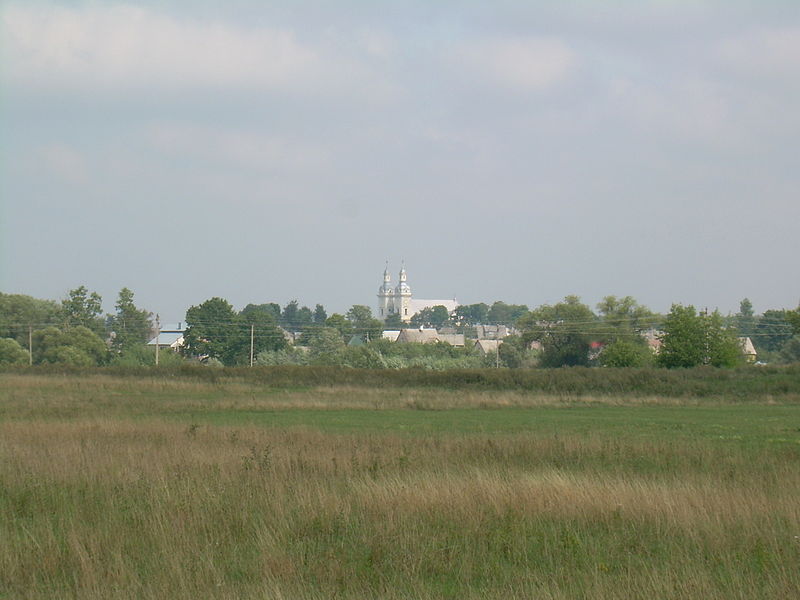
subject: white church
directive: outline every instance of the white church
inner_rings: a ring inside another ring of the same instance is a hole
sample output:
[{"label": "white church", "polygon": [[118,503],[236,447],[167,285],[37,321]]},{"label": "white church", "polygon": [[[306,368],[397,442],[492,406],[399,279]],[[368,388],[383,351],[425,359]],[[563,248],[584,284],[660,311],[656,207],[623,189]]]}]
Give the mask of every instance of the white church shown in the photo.
[{"label": "white church", "polygon": [[413,315],[426,308],[442,305],[451,313],[459,306],[455,298],[450,300],[413,299],[411,289],[407,281],[407,274],[403,265],[399,273],[399,283],[393,289],[387,263],[383,276],[383,283],[378,292],[378,318],[384,320],[392,314],[399,314],[403,322],[409,322]]}]

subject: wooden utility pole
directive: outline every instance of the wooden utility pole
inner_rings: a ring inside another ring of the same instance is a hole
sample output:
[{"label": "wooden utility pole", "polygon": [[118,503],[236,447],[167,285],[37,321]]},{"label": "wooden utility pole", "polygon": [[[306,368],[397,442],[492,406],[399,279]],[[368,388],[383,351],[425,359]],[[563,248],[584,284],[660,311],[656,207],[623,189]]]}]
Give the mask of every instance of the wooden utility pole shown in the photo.
[{"label": "wooden utility pole", "polygon": [[254,363],[254,324],[251,324],[250,333],[250,367],[252,367]]},{"label": "wooden utility pole", "polygon": [[32,355],[32,325],[29,325],[28,337],[29,347],[29,366],[32,366],[33,362]]},{"label": "wooden utility pole", "polygon": [[158,366],[159,364],[159,345],[160,339],[159,341],[160,331],[160,317],[157,313],[156,318],[156,336],[155,359],[155,365]]}]

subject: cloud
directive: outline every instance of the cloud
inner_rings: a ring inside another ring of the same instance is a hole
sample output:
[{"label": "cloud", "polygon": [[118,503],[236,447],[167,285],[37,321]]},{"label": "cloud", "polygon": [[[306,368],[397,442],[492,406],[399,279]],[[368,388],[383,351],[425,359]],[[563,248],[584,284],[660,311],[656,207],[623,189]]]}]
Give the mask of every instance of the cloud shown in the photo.
[{"label": "cloud", "polygon": [[715,50],[715,55],[722,64],[735,71],[751,75],[787,78],[796,82],[800,68],[800,28],[776,28],[753,31],[741,36],[720,41]]},{"label": "cloud", "polygon": [[525,91],[533,91],[547,89],[562,82],[576,65],[576,54],[563,42],[555,38],[541,37],[522,37],[485,39],[473,44],[465,44],[456,49],[453,58],[469,76],[509,88]]},{"label": "cloud", "polygon": [[302,172],[322,170],[330,158],[327,149],[320,145],[301,142],[276,136],[272,136],[213,127],[171,123],[160,123],[147,128],[146,136],[150,144],[157,150],[167,155],[210,160],[213,164],[230,166],[258,171]]},{"label": "cloud", "polygon": [[57,7],[27,7],[11,4],[2,10],[2,30],[6,76],[10,81],[30,88],[127,89],[149,88],[224,87],[282,89],[308,88],[331,68],[317,50],[300,42],[290,29],[247,28],[214,22],[179,20],[144,8],[123,4],[107,6],[97,5],[76,9]]},{"label": "cloud", "polygon": [[84,155],[71,146],[61,143],[51,143],[38,148],[38,162],[45,170],[64,182],[83,185],[89,181],[88,169]]}]

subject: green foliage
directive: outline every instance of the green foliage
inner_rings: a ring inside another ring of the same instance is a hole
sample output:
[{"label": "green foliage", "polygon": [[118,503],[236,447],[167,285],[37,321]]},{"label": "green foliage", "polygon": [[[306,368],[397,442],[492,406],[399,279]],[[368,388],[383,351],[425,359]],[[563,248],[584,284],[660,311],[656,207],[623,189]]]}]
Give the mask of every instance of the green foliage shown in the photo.
[{"label": "green foliage", "polygon": [[785,363],[800,363],[800,335],[795,335],[784,344],[780,352],[780,359]]},{"label": "green foliage", "polygon": [[654,362],[653,354],[647,346],[624,339],[618,339],[604,347],[599,356],[598,361],[602,366],[619,368],[630,367],[642,367],[650,365]]},{"label": "green foliage", "polygon": [[110,325],[114,334],[112,340],[112,349],[118,352],[123,352],[135,346],[140,346],[149,340],[152,330],[151,313],[137,308],[133,301],[134,294],[129,288],[121,288],[116,306],[116,314],[111,318]]},{"label": "green foliage", "polygon": [[0,338],[0,364],[28,364],[29,360],[29,354],[14,338]]},{"label": "green foliage", "polygon": [[351,323],[353,334],[361,336],[366,340],[371,340],[380,339],[384,325],[380,320],[373,318],[371,310],[368,306],[362,305],[353,305],[346,315],[347,320]]},{"label": "green foliage", "polygon": [[402,329],[405,325],[400,314],[398,313],[392,313],[385,319],[383,328],[386,330],[397,330]]},{"label": "green foliage", "polygon": [[528,312],[528,307],[524,305],[507,304],[501,301],[495,301],[489,309],[486,316],[486,322],[493,324],[500,324],[510,326],[514,325],[518,320]]},{"label": "green foliage", "polygon": [[338,313],[334,313],[326,319],[325,324],[327,328],[335,329],[343,340],[348,339],[352,336],[354,332],[353,323],[344,316]]},{"label": "green foliage", "polygon": [[717,310],[712,315],[698,314],[693,306],[685,306],[674,304],[663,325],[662,343],[657,363],[668,368],[684,368],[702,365],[710,365],[720,367],[734,367],[742,361],[742,352],[734,331],[725,328],[722,317]]},{"label": "green foliage", "polygon": [[68,298],[62,301],[62,309],[65,325],[68,327],[84,326],[101,336],[104,332],[104,324],[101,317],[102,311],[102,298],[97,292],[89,292],[85,286],[81,286],[68,292]]},{"label": "green foliage", "polygon": [[197,306],[193,306],[188,309],[186,315],[187,328],[184,334],[185,346],[184,352],[191,356],[221,359],[229,355],[232,341],[236,344],[238,340],[231,339],[241,335],[236,326],[236,314],[231,304],[222,298],[214,297]]},{"label": "green foliage", "polygon": [[319,325],[324,325],[327,318],[327,314],[325,309],[323,305],[317,304],[314,311],[313,316],[313,320],[314,324]]},{"label": "green foliage", "polygon": [[81,326],[62,329],[51,327],[33,332],[33,357],[34,363],[65,364],[79,366],[93,366],[105,364],[108,358],[108,350],[105,343],[91,329]]},{"label": "green foliage", "polygon": [[460,324],[466,326],[473,326],[477,324],[483,324],[488,323],[489,306],[485,303],[479,303],[475,304],[458,306],[455,311],[455,321]]},{"label": "green foliage", "polygon": [[322,327],[314,330],[312,338],[309,345],[309,363],[317,365],[333,365],[340,364],[340,353],[345,349],[345,344],[339,332],[335,329],[328,327]]},{"label": "green foliage", "polygon": [[785,317],[787,321],[790,325],[793,331],[794,335],[800,335],[800,306],[796,310],[786,311]]},{"label": "green foliage", "polygon": [[743,298],[740,303],[740,309],[735,318],[735,324],[740,336],[752,336],[755,331],[756,322],[757,320],[755,316],[752,303],[748,298]]},{"label": "green foliage", "polygon": [[215,297],[189,309],[186,315],[187,329],[184,334],[185,346],[184,352],[190,356],[212,358],[220,361],[227,366],[249,364],[251,332],[255,356],[262,351],[278,350],[284,347],[286,342],[281,332],[276,325],[274,313],[268,305],[249,305],[237,314],[230,303],[223,299]]},{"label": "green foliage", "polygon": [[411,324],[415,327],[426,327],[439,328],[446,324],[450,318],[449,312],[445,306],[441,305],[430,307],[426,307],[420,311],[411,318]]},{"label": "green foliage", "polygon": [[[155,364],[155,347],[142,344],[131,346],[112,358],[110,364],[122,367],[151,366]],[[165,349],[161,348],[159,354],[159,364],[160,368],[178,366],[186,362],[181,354],[170,349]]]},{"label": "green foliage", "polygon": [[661,348],[658,357],[658,364],[667,368],[692,367],[706,363],[706,329],[703,325],[702,319],[697,313],[694,306],[685,306],[674,303],[662,326],[663,331]]},{"label": "green foliage", "polygon": [[755,325],[755,331],[752,340],[759,354],[763,352],[777,352],[792,336],[791,325],[786,317],[788,311],[771,309],[764,312],[762,316],[758,319]]},{"label": "green foliage", "polygon": [[653,327],[655,315],[647,307],[640,304],[631,296],[620,298],[612,295],[606,297],[597,305],[597,309],[602,318],[603,330],[605,339],[610,342],[620,338],[631,340],[641,339],[641,332]]},{"label": "green foliage", "polygon": [[264,351],[258,354],[255,361],[258,366],[298,365],[307,365],[309,361],[309,356],[307,352],[293,346],[288,346],[282,349],[273,351]]},{"label": "green foliage", "polygon": [[541,366],[548,367],[575,366],[585,366],[589,364],[590,342],[598,337],[597,328],[598,320],[589,307],[581,302],[577,295],[566,296],[563,301],[552,306],[543,305],[521,317],[517,324],[523,333],[522,337],[526,344],[537,340],[542,346],[540,361]]},{"label": "green foliage", "polygon": [[27,346],[29,328],[38,329],[49,326],[58,326],[64,321],[60,306],[55,302],[48,300],[41,300],[25,295],[0,293],[0,338],[13,338],[22,345]]}]

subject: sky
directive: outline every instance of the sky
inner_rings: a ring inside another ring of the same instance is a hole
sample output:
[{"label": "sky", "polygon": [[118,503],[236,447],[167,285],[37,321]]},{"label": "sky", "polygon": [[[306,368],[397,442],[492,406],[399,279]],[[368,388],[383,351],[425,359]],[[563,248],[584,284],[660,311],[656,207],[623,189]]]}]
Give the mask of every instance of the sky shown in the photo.
[{"label": "sky", "polygon": [[756,311],[797,306],[800,299],[800,150],[800,1],[533,1],[255,1],[50,2],[5,0],[0,7],[0,291],[58,300],[80,284],[100,293],[109,313],[122,286],[134,290],[136,304],[161,315],[162,322],[182,321],[188,307],[218,295],[240,309],[248,303],[323,303],[330,314],[361,303],[374,307],[386,260],[395,281],[403,260],[415,298],[456,298],[462,303],[503,301],[536,307],[574,293],[592,306],[606,295],[629,296],[659,312],[678,302],[736,313],[741,298],[750,297]]}]

